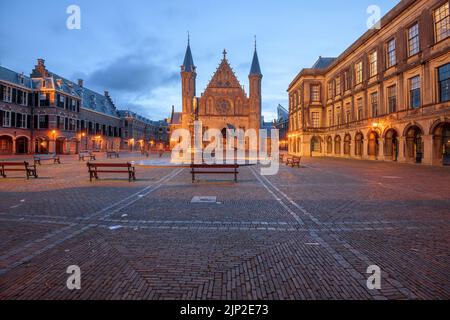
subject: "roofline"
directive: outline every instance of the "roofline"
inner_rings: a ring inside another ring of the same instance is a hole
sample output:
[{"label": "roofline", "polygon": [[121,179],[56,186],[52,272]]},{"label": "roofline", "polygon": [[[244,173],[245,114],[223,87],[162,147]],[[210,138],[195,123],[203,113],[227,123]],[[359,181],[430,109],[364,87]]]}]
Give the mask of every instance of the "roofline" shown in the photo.
[{"label": "roofline", "polygon": [[[382,17],[381,22],[381,28],[377,30],[378,29],[371,29],[367,31],[354,42],[342,53],[338,56],[334,62],[324,69],[320,69],[320,75],[324,74],[337,65],[345,59],[359,47],[375,35],[396,18],[407,8],[415,4],[418,0],[401,0],[398,4]],[[295,84],[301,76],[308,75],[317,75],[306,72],[312,69],[302,69],[298,75],[294,79],[290,84],[287,91],[289,91]]]},{"label": "roofline", "polygon": [[81,109],[94,113],[98,114],[112,118],[120,120],[122,118],[114,116],[106,113],[104,113],[97,111],[84,107],[81,106],[80,109]]},{"label": "roofline", "polygon": [[8,81],[3,79],[0,79],[0,81],[8,84],[13,86],[20,87],[20,88],[25,89],[29,91],[33,91],[35,89],[28,87],[24,86],[14,83]]}]

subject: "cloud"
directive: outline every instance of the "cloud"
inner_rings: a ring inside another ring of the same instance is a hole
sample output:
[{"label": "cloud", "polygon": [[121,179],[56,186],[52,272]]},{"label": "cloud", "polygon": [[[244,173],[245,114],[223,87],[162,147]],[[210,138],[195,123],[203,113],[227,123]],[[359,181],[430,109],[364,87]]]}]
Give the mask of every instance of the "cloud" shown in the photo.
[{"label": "cloud", "polygon": [[117,93],[134,93],[138,94],[146,91],[150,92],[161,86],[165,86],[179,80],[179,75],[175,72],[173,72],[152,61],[148,61],[142,56],[134,54],[130,54],[117,59],[103,68],[97,70],[90,74],[87,80],[93,87],[102,89],[106,88]]}]

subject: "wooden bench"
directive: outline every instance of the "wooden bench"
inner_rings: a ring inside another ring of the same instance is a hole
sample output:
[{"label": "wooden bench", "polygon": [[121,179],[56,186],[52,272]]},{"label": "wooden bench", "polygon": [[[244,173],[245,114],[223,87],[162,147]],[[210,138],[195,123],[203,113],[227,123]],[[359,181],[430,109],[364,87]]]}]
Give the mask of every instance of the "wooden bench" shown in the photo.
[{"label": "wooden bench", "polygon": [[79,161],[85,161],[85,158],[89,158],[89,161],[94,161],[96,160],[96,156],[93,153],[89,152],[80,152],[79,155]]},{"label": "wooden bench", "polygon": [[300,168],[301,158],[302,157],[298,157],[294,156],[292,157],[288,157],[286,161],[286,165],[289,166],[291,166],[293,168],[297,166],[299,168]]},{"label": "wooden bench", "polygon": [[31,165],[30,166],[28,162],[0,162],[0,174],[3,178],[7,177],[6,173],[9,172],[25,172],[26,174],[27,180],[32,176],[37,179],[38,177],[36,167],[36,165]]},{"label": "wooden bench", "polygon": [[90,177],[91,183],[94,178],[97,180],[99,180],[98,173],[119,173],[128,174],[128,178],[129,182],[136,180],[135,171],[135,167],[130,163],[92,163],[88,162],[87,165]]},{"label": "wooden bench", "polygon": [[[229,165],[225,164],[220,165],[220,164],[207,165],[207,164],[193,164],[191,165],[192,183],[195,183],[196,179],[196,175],[201,174],[207,175],[208,174],[230,174],[234,175],[234,182],[238,183],[238,174],[239,174],[238,170],[240,166],[236,164]],[[211,170],[206,170],[208,169],[213,169]]]},{"label": "wooden bench", "polygon": [[120,158],[120,156],[119,152],[113,151],[107,151],[107,158],[111,159],[114,158]]},{"label": "wooden bench", "polygon": [[53,164],[61,164],[60,157],[55,154],[50,154],[52,155],[35,155],[34,158],[34,164],[37,165],[41,165],[41,162],[44,161],[53,161]]}]

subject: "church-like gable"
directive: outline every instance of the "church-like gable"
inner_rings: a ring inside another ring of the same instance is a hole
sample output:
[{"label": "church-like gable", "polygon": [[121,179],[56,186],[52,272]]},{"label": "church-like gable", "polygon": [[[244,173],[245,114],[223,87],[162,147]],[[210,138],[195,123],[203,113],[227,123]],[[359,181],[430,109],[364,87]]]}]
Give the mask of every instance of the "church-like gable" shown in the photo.
[{"label": "church-like gable", "polygon": [[205,90],[198,98],[196,95],[196,83],[197,69],[193,63],[192,54],[189,41],[185,57],[185,62],[181,68],[183,108],[182,115],[182,127],[187,129],[191,127],[194,119],[202,122],[202,125],[206,128],[222,130],[229,128],[252,129],[259,130],[261,121],[261,85],[262,75],[260,71],[258,58],[255,50],[252,66],[249,76],[249,94],[247,94],[237,78],[227,59],[226,52],[224,49],[222,60]]},{"label": "church-like gable", "polygon": [[239,82],[226,57],[224,57],[215,73],[207,87],[208,88],[237,88],[242,89],[242,88]]}]

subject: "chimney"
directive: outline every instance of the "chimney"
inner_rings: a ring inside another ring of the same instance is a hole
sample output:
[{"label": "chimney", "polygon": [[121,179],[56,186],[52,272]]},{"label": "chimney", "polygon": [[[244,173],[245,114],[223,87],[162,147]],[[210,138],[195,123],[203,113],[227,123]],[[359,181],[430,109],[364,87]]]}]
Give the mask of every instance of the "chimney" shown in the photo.
[{"label": "chimney", "polygon": [[104,91],[104,95],[105,97],[109,97],[109,91]]},{"label": "chimney", "polygon": [[82,79],[78,79],[78,85],[79,87],[83,87],[83,80]]},{"label": "chimney", "polygon": [[34,78],[39,78],[48,77],[49,75],[47,70],[46,69],[45,64],[45,60],[41,58],[37,59],[37,64],[31,74],[31,77]]}]

